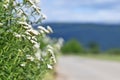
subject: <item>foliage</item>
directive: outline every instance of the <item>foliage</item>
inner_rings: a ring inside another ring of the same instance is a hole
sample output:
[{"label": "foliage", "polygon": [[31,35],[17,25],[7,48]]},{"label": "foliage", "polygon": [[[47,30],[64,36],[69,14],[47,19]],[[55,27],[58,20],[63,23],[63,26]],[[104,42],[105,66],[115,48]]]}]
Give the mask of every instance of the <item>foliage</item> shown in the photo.
[{"label": "foliage", "polygon": [[71,40],[65,43],[61,49],[64,54],[66,54],[70,53],[68,54],[73,53],[71,54],[76,53],[76,54],[79,53],[83,53],[84,51],[83,46],[82,48],[82,44],[81,46],[80,44],[77,40],[73,39],[71,39]]},{"label": "foliage", "polygon": [[88,53],[98,54],[100,51],[99,45],[95,42],[90,42],[88,45],[89,48]]},{"label": "foliage", "polygon": [[107,54],[114,55],[120,55],[120,49],[116,48],[112,49],[111,49],[106,52]]},{"label": "foliage", "polygon": [[52,32],[52,29],[48,26],[47,25],[47,29],[41,26],[38,26],[38,30],[35,30],[32,26],[32,25],[37,23],[41,23],[41,21],[45,19],[45,17],[41,12],[41,10],[37,4],[39,0],[1,0],[0,5],[0,67],[0,80],[42,80],[44,75],[46,74],[48,70],[52,69],[54,65],[56,62],[54,53],[58,53],[56,52],[59,51],[60,47],[59,42],[55,42],[45,35]]},{"label": "foliage", "polygon": [[120,56],[116,55],[112,55],[105,53],[93,54],[89,53],[91,54],[79,55],[82,57],[95,59],[102,60],[117,61],[120,61]]}]

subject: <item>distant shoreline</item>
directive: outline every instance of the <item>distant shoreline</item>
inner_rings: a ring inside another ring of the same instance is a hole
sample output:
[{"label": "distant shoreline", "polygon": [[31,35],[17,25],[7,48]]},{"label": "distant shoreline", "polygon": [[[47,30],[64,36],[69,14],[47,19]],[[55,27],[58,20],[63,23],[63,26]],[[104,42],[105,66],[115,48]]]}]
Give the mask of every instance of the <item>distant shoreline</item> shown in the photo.
[{"label": "distant shoreline", "polygon": [[47,24],[43,24],[41,25],[46,26],[48,25],[52,27],[54,32],[54,33],[49,35],[53,38],[60,38],[60,37],[64,38],[65,41],[67,41],[73,38],[77,39],[82,45],[83,43],[83,46],[87,48],[87,45],[91,42],[95,42],[99,44],[100,45],[100,49],[103,50],[105,50],[113,48],[120,48],[120,23],[119,25],[117,24],[115,25],[111,24],[113,25],[107,24],[102,24],[86,23],[88,24],[82,23],[45,23]]}]

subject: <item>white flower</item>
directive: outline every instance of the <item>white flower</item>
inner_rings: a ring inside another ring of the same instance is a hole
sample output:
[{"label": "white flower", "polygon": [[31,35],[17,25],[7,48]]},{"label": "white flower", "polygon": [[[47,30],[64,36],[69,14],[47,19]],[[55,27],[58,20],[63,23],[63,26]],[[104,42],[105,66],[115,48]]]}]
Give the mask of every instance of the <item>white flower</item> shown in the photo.
[{"label": "white flower", "polygon": [[22,36],[18,34],[16,35],[15,36],[15,37],[20,38]]},{"label": "white flower", "polygon": [[42,30],[39,31],[41,32],[39,33],[44,34],[44,31]]},{"label": "white flower", "polygon": [[47,45],[47,48],[52,50],[54,48],[50,45]]},{"label": "white flower", "polygon": [[4,0],[5,4],[3,4],[4,8],[6,8],[7,10],[10,0],[5,0],[5,2]]},{"label": "white flower", "polygon": [[58,45],[59,43],[62,47],[64,40],[63,38],[59,38],[58,41]]},{"label": "white flower", "polygon": [[43,15],[41,16],[43,20],[48,18],[47,17],[45,14],[41,14]]},{"label": "white flower", "polygon": [[47,52],[45,51],[43,51],[41,52],[42,56],[47,56]]},{"label": "white flower", "polygon": [[35,54],[35,56],[39,61],[41,58],[41,56],[39,48]]},{"label": "white flower", "polygon": [[23,63],[21,64],[19,65],[23,67],[27,64]]},{"label": "white flower", "polygon": [[[41,2],[39,1],[41,0],[30,0],[28,1],[32,4],[37,3]],[[35,3],[33,3],[33,2],[34,2]]]},{"label": "white flower", "polygon": [[14,33],[13,35],[18,38],[22,37],[21,36],[21,35],[15,32]]},{"label": "white flower", "polygon": [[24,12],[20,9],[19,9],[17,13],[18,16],[21,16]]},{"label": "white flower", "polygon": [[32,6],[36,11],[36,12],[40,14],[41,12],[40,13],[40,8],[36,6],[34,2],[30,0],[29,1]]},{"label": "white flower", "polygon": [[0,26],[4,25],[2,24],[4,23],[0,23]]},{"label": "white flower", "polygon": [[47,26],[47,30],[51,33],[53,33],[53,31],[51,27],[49,26]]},{"label": "white flower", "polygon": [[48,49],[48,53],[52,54],[51,55],[51,59],[55,62],[53,63],[56,63],[56,61],[54,53],[52,49]]},{"label": "white flower", "polygon": [[[49,33],[49,31],[43,27],[42,26],[38,26],[38,29],[41,31],[39,32],[44,31],[45,33]],[[43,33],[44,32],[42,32],[42,33]]]},{"label": "white flower", "polygon": [[59,51],[63,45],[64,39],[63,38],[59,38],[57,43],[54,45],[56,49],[57,48]]},{"label": "white flower", "polygon": [[[24,16],[22,16],[21,19],[22,21],[26,21],[28,19]],[[25,12],[24,14],[26,14]]]},{"label": "white flower", "polygon": [[31,3],[29,4],[33,4],[32,5],[34,4],[33,1],[33,0],[29,0],[27,1]]},{"label": "white flower", "polygon": [[[41,31],[39,32],[43,31],[48,34],[51,33],[53,33],[53,31],[51,27],[49,26],[48,25],[46,30],[44,27],[41,26],[38,26],[38,29]],[[42,33],[43,33],[44,32],[42,32]]]},{"label": "white flower", "polygon": [[[27,39],[31,40],[31,38],[32,37],[28,36]],[[33,41],[31,41],[31,42],[32,42]]]},{"label": "white flower", "polygon": [[24,25],[23,28],[27,29],[31,29],[32,27],[32,26],[25,22],[19,22],[21,21],[17,22],[22,25]]},{"label": "white flower", "polygon": [[45,44],[49,44],[49,42],[51,42],[50,38],[47,36],[46,38],[46,35],[44,39],[43,37],[43,41]]},{"label": "white flower", "polygon": [[36,39],[33,35],[32,37],[28,36],[27,39],[31,41],[30,42],[34,44],[39,45],[39,43],[37,41],[37,37]]},{"label": "white flower", "polygon": [[34,3],[39,3],[41,1],[39,0],[33,0],[36,2]]},{"label": "white flower", "polygon": [[55,64],[57,62],[55,57],[56,56],[52,57],[51,58]]},{"label": "white flower", "polygon": [[61,47],[58,43],[54,45],[55,48],[59,50],[61,49]]},{"label": "white flower", "polygon": [[33,48],[39,49],[40,45],[39,43],[35,43],[33,46],[35,47]]},{"label": "white flower", "polygon": [[36,41],[37,41],[37,38],[34,36],[32,36],[32,39]]},{"label": "white flower", "polygon": [[48,69],[53,69],[53,67],[49,64],[47,64]]},{"label": "white flower", "polygon": [[38,29],[43,30],[44,30],[46,29],[42,26],[38,26]]},{"label": "white flower", "polygon": [[40,9],[41,8],[37,7],[35,8],[38,14],[42,13],[40,11]]},{"label": "white flower", "polygon": [[27,30],[27,32],[28,32],[32,35],[39,35],[39,32],[38,31],[31,28],[32,29]]},{"label": "white flower", "polygon": [[34,61],[34,57],[33,57],[30,55],[26,55],[27,59],[31,60],[29,61]]},{"label": "white flower", "polygon": [[52,49],[48,49],[47,51],[53,56],[54,56],[54,53]]},{"label": "white flower", "polygon": [[25,34],[31,36],[33,36],[27,31],[25,31]]},{"label": "white flower", "polygon": [[8,5],[3,5],[3,7],[7,9],[8,7]]},{"label": "white flower", "polygon": [[31,39],[30,42],[34,44],[37,44],[37,42]]},{"label": "white flower", "polygon": [[21,35],[21,37],[25,37],[25,35]]},{"label": "white flower", "polygon": [[29,25],[25,22],[17,21],[19,22],[17,23],[24,25]]}]

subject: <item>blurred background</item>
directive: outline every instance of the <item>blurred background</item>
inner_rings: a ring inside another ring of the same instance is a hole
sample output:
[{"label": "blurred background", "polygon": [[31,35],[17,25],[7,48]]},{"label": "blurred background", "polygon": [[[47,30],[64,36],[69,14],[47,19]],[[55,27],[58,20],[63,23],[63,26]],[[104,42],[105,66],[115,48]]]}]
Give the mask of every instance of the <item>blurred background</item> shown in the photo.
[{"label": "blurred background", "polygon": [[[43,13],[47,15],[47,18],[44,22],[43,20],[43,25],[48,25],[52,27],[54,31],[54,33],[50,35],[50,36],[54,38],[58,38],[62,37],[64,40],[64,44],[61,50],[62,50],[62,53],[66,55],[70,54],[70,55],[80,55],[80,59],[82,57],[96,59],[112,61],[119,62],[120,60],[120,0],[49,0],[51,1],[45,0],[41,0],[41,8]],[[87,64],[87,65],[89,67],[96,68],[95,66],[97,65],[101,66],[105,66],[97,69],[103,70],[103,72],[105,72],[106,68],[107,68],[110,66],[114,65],[115,66],[109,68],[110,69],[104,73],[103,73],[100,71],[93,72],[96,71],[91,69],[89,70],[87,67],[83,72],[84,75],[81,76],[81,80],[120,80],[120,77],[116,76],[116,77],[113,75],[120,74],[120,73],[117,72],[120,71],[119,67],[115,67],[116,66],[119,66],[112,63],[109,64],[103,61],[103,63],[97,64],[95,64],[100,62],[96,62],[94,65],[93,63],[94,67],[89,65],[88,64],[93,64],[91,62],[85,63],[84,61],[89,61],[89,59],[81,59],[83,60],[80,60],[84,62],[83,64]],[[66,61],[66,63],[71,63],[71,64],[72,65],[68,64],[69,66],[66,67],[73,65],[78,65],[72,63],[72,62],[77,63],[76,61],[74,62],[75,58],[72,56],[72,58],[70,57],[62,57],[62,59],[60,61],[60,66],[63,65],[64,65],[63,69],[65,70],[65,64],[64,62]],[[80,78],[78,76],[73,79],[64,79],[65,80],[80,80]],[[66,69],[68,69],[68,72],[74,68],[78,69],[75,66],[71,68],[67,68]],[[102,77],[95,77],[97,74],[98,73],[100,73]],[[89,77],[90,75],[94,77],[90,77],[89,79],[83,78],[85,77]],[[88,73],[91,71],[91,73],[89,74],[84,74],[84,73]],[[77,73],[77,71],[82,72],[80,70],[76,70]],[[113,68],[117,70],[113,70],[111,69]],[[111,74],[114,77],[110,77]],[[104,79],[102,74],[104,74],[105,76],[104,75]],[[110,72],[109,70],[113,71]],[[70,71],[73,72],[74,74],[74,71]],[[107,74],[109,75],[106,76],[106,74]],[[63,71],[62,75],[64,73]],[[62,80],[64,80],[63,79],[59,79]]]},{"label": "blurred background", "polygon": [[41,0],[41,5],[42,11],[46,16],[47,14],[47,18],[44,22],[43,20],[44,25],[49,25],[53,28],[54,32],[54,33],[49,36],[53,37],[57,37],[57,38],[61,37],[67,42],[72,40],[74,43],[75,41],[77,42],[87,51],[91,49],[91,48],[95,48],[99,51],[96,52],[106,51],[112,49],[119,51],[120,45],[120,1],[118,0],[73,0],[50,0],[52,1],[45,0]]}]

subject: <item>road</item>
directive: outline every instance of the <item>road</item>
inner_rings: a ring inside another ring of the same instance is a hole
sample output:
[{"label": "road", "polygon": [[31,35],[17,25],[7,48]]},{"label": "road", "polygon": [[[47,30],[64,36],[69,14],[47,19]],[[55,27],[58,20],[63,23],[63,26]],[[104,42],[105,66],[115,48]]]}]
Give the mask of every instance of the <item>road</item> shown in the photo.
[{"label": "road", "polygon": [[58,72],[57,76],[58,75],[56,80],[120,80],[120,63],[118,62],[108,61],[98,60],[86,58],[77,57],[73,56],[75,57],[71,56],[63,56],[59,58],[57,68],[57,74]]}]

